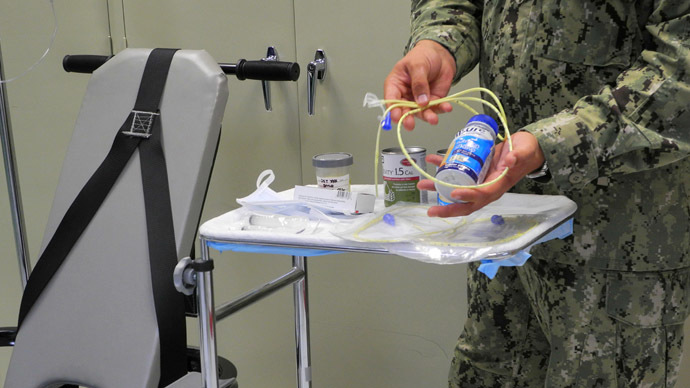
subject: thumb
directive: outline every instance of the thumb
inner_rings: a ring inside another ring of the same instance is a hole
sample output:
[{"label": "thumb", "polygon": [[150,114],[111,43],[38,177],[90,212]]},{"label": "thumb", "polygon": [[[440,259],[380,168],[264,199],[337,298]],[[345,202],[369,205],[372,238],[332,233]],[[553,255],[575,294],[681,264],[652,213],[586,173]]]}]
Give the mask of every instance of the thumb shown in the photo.
[{"label": "thumb", "polygon": [[419,64],[408,69],[411,80],[411,87],[415,102],[422,106],[426,106],[429,101],[430,88],[428,78],[429,74],[429,70],[426,66]]},{"label": "thumb", "polygon": [[513,169],[516,165],[518,161],[519,156],[515,150],[513,150],[502,156],[498,162],[498,169],[502,170],[506,168]]}]

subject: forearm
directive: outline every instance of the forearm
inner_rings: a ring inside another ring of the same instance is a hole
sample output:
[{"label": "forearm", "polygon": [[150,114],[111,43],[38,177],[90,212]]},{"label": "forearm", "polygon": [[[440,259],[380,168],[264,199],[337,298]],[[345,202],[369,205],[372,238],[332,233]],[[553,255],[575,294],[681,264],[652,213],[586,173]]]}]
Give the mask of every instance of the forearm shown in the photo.
[{"label": "forearm", "polygon": [[522,128],[537,136],[556,184],[563,190],[576,189],[599,177],[631,173],[660,167],[687,157],[690,152],[690,27],[690,12],[685,5],[676,4],[672,10],[666,2],[665,9],[657,8],[650,17],[646,27],[650,42],[634,66],[620,74],[615,85],[602,88],[598,94],[584,97],[572,108]]}]

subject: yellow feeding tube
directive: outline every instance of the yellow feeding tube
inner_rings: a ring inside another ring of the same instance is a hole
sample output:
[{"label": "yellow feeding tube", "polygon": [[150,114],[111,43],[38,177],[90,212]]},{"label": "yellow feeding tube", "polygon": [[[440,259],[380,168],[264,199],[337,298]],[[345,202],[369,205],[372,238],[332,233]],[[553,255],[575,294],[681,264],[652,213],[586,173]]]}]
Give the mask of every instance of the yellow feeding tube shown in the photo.
[{"label": "yellow feeding tube", "polygon": [[[442,185],[453,188],[477,188],[489,186],[497,182],[505,176],[508,171],[507,167],[499,176],[490,181],[475,185],[466,186],[453,184],[440,180],[429,174],[416,163],[410,156],[407,151],[403,141],[401,128],[404,120],[407,116],[412,115],[446,102],[455,103],[475,114],[480,114],[475,110],[464,102],[477,102],[482,104],[487,107],[497,115],[504,128],[504,136],[498,135],[499,140],[508,142],[509,151],[513,149],[505,112],[499,100],[495,94],[486,88],[477,87],[465,90],[461,92],[442,98],[431,101],[428,105],[423,107],[412,101],[400,100],[378,100],[381,105],[391,104],[384,112],[384,117],[389,114],[391,110],[398,108],[410,108],[410,110],[404,114],[398,122],[397,127],[397,136],[399,145],[403,153],[413,167],[424,177]],[[381,121],[378,124],[374,158],[375,188],[377,198],[378,196],[378,154],[380,146],[380,137],[383,130]],[[489,101],[475,97],[466,97],[465,95],[474,92],[482,92],[487,94],[494,100],[495,104]]]}]

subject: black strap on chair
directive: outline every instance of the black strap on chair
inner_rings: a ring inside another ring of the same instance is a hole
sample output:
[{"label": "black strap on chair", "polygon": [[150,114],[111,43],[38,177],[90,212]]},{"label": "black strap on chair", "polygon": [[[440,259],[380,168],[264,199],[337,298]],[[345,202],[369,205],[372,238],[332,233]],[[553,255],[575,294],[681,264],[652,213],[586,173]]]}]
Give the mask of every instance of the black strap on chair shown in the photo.
[{"label": "black strap on chair", "polygon": [[143,74],[134,108],[118,132],[107,156],[79,193],[69,208],[36,265],[28,281],[21,301],[19,317],[19,328],[34,304],[59,268],[97,211],[136,149],[139,149],[146,214],[149,254],[155,307],[160,339],[160,352],[161,374],[159,387],[167,386],[186,374],[186,337],[184,299],[182,294],[174,289],[173,274],[177,259],[177,255],[166,165],[161,140],[160,102],[172,59],[177,49],[154,49],[149,56]]}]

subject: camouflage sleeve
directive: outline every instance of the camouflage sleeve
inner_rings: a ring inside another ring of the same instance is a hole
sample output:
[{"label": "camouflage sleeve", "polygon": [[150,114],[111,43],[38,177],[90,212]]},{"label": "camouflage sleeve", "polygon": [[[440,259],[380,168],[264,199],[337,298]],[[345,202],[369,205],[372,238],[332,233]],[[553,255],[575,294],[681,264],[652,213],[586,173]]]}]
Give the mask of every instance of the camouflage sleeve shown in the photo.
[{"label": "camouflage sleeve", "polygon": [[461,77],[470,72],[477,63],[479,58],[480,42],[480,24],[482,1],[470,0],[412,0],[411,15],[411,35],[405,51],[409,51],[418,42],[422,40],[433,40],[447,48],[456,60],[456,74],[454,78],[454,82],[458,81]]},{"label": "camouflage sleeve", "polygon": [[555,184],[562,190],[578,189],[601,176],[632,173],[660,167],[687,157],[690,151],[690,2],[684,0],[656,1],[657,5],[644,26],[649,37],[640,56],[631,67],[619,75],[614,85],[604,87],[595,95],[587,96],[579,100],[573,108],[529,125],[522,129],[533,133],[538,139],[547,161]]}]

